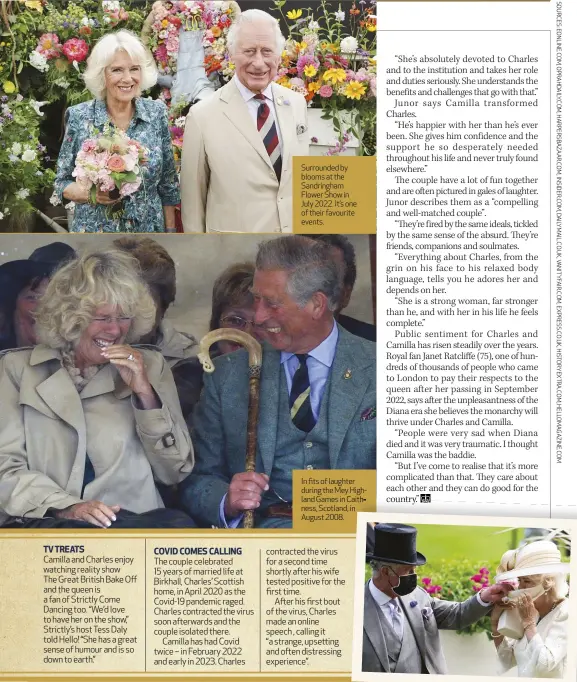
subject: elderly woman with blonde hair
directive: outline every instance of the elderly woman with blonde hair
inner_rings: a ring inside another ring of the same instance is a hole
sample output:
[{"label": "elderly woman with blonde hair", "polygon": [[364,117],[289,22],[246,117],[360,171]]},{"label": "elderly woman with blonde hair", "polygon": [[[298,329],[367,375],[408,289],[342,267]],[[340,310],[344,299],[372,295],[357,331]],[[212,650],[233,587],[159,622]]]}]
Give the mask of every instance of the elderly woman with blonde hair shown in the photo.
[{"label": "elderly woman with blonde hair", "polygon": [[[58,160],[55,193],[58,200],[75,202],[74,219],[69,231],[78,232],[176,232],[175,206],[181,202],[165,103],[161,101],[141,98],[141,92],[155,85],[158,74],[152,55],[137,36],[125,30],[105,34],[95,45],[88,59],[84,80],[94,99],[71,107],[66,111],[66,129]],[[142,144],[148,151],[148,162],[142,167],[143,183],[137,191],[124,199],[124,212],[116,219],[107,213],[106,208],[120,200],[115,190],[111,193],[99,190],[93,205],[88,189],[75,181],[74,171],[77,154],[86,140],[103,133],[106,125],[124,132],[131,138]]]},{"label": "elderly woman with blonde hair", "polygon": [[517,589],[509,593],[504,605],[494,607],[491,615],[492,633],[502,674],[517,665],[518,677],[547,678],[563,678],[565,670],[568,644],[568,623],[569,605],[566,597],[568,590],[566,576],[569,571],[569,563],[562,562],[559,550],[553,541],[541,540],[526,544],[519,549],[506,552],[503,556],[495,578],[496,582],[514,582]]},{"label": "elderly woman with blonde hair", "polygon": [[180,409],[171,371],[159,352],[129,345],[149,332],[155,321],[155,305],[139,274],[137,261],[129,255],[114,249],[80,256],[60,269],[50,282],[35,314],[39,346],[8,352],[0,359],[0,525],[16,527],[174,527],[193,527],[193,521],[179,511],[165,509],[155,482],[171,485],[181,482],[194,466],[191,440]]}]

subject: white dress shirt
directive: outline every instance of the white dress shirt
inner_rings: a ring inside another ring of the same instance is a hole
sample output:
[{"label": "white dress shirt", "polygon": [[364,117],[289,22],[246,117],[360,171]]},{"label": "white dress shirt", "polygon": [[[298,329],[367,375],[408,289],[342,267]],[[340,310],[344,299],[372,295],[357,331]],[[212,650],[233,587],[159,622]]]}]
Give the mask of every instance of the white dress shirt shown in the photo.
[{"label": "white dress shirt", "polygon": [[[335,356],[339,333],[336,320],[328,337],[308,353],[307,365],[310,387],[310,405],[316,421],[319,417],[321,404],[326,385]],[[299,361],[294,353],[281,351],[281,363],[284,368],[288,392],[290,397],[294,375],[299,367]]]},{"label": "white dress shirt", "polygon": [[397,631],[393,615],[396,610],[400,630],[397,633],[402,641],[404,629],[404,615],[397,598],[394,599],[390,597],[376,587],[371,579],[369,583],[369,590],[376,603],[381,610],[393,631]]},{"label": "white dress shirt", "polygon": [[[257,125],[257,119],[258,109],[262,101],[255,99],[255,93],[250,90],[243,84],[241,82],[236,73],[233,78],[254,122],[256,129]],[[274,119],[280,146],[282,154],[282,138],[280,126],[276,114],[274,99],[272,91],[272,86],[270,83],[262,93],[265,97],[271,113]]]}]

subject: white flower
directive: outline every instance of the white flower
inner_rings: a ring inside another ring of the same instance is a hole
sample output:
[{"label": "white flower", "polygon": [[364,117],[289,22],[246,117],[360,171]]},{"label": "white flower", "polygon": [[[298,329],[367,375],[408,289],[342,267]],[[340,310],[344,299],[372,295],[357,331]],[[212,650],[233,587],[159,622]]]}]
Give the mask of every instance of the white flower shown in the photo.
[{"label": "white flower", "polygon": [[345,17],[345,12],[341,10],[339,10],[335,12],[335,19],[340,22],[344,21]]},{"label": "white flower", "polygon": [[44,174],[43,171],[38,170],[35,174],[37,176],[42,176]]},{"label": "white flower", "polygon": [[21,154],[22,150],[22,145],[18,142],[14,142],[11,148],[12,155],[13,154],[17,155]]},{"label": "white flower", "polygon": [[26,149],[23,153],[22,156],[22,160],[26,162],[31,162],[35,160],[36,158],[36,152],[30,149]]},{"label": "white flower", "polygon": [[90,23],[90,22],[87,16],[84,16],[81,20],[81,24],[85,26],[89,25]]},{"label": "white flower", "polygon": [[185,116],[181,116],[175,120],[175,126],[178,127],[184,128],[186,120],[186,118]]},{"label": "white flower", "polygon": [[56,192],[54,192],[51,196],[49,200],[50,203],[54,206],[58,206],[61,202],[57,195],[56,196]]},{"label": "white flower", "polygon": [[54,84],[63,89],[67,89],[71,85],[70,84],[65,78],[61,78],[54,81]]},{"label": "white flower", "polygon": [[76,205],[75,202],[72,201],[64,205],[64,208],[69,211],[74,210]]},{"label": "white flower", "polygon": [[109,18],[111,17],[105,16],[103,20],[105,24],[106,23],[110,23],[111,19]]},{"label": "white flower", "polygon": [[350,36],[343,39],[340,44],[340,49],[343,54],[348,54],[355,53],[358,48],[358,42],[356,38]]},{"label": "white flower", "polygon": [[13,154],[9,154],[9,160],[13,163],[19,160],[19,157]]},{"label": "white flower", "polygon": [[7,104],[3,104],[2,107],[2,114],[6,116],[12,112]]},{"label": "white flower", "polygon": [[111,12],[118,11],[120,8],[120,2],[117,0],[103,0],[102,4],[102,8],[105,12],[108,11],[113,11]]},{"label": "white flower", "polygon": [[5,214],[0,211],[0,220],[2,220],[3,219]]},{"label": "white flower", "polygon": [[29,196],[30,192],[27,188],[22,188],[24,189],[21,189],[16,192],[16,196],[20,199],[25,199]]},{"label": "white flower", "polygon": [[32,51],[29,56],[29,63],[35,68],[41,72],[46,72],[49,67],[46,57],[39,52],[35,51]]},{"label": "white flower", "polygon": [[73,67],[78,71],[76,72],[80,72],[79,65],[78,67],[78,62],[75,60],[74,59],[72,63]]},{"label": "white flower", "polygon": [[40,117],[44,115],[44,112],[40,111],[41,107],[48,103],[47,101],[42,101],[30,100],[29,104],[33,108],[36,113]]},{"label": "white flower", "polygon": [[319,23],[316,21],[310,21],[308,25],[309,30],[315,31],[319,29],[320,27]]},{"label": "white flower", "polygon": [[23,101],[24,98],[23,97],[21,94],[17,94],[16,99],[16,101],[20,102]]}]

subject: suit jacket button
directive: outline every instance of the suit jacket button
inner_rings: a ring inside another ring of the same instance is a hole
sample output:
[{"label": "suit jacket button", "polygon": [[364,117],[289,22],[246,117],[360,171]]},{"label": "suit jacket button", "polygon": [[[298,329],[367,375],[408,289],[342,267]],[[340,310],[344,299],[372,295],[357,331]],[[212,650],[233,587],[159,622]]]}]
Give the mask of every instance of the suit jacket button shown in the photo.
[{"label": "suit jacket button", "polygon": [[173,447],[176,443],[176,439],[172,433],[167,433],[161,439],[163,444],[165,448]]},{"label": "suit jacket button", "polygon": [[313,447],[313,443],[309,441],[305,442],[305,448],[309,448]]},{"label": "suit jacket button", "polygon": [[311,470],[315,468],[311,465],[307,465],[306,468],[307,470]]}]

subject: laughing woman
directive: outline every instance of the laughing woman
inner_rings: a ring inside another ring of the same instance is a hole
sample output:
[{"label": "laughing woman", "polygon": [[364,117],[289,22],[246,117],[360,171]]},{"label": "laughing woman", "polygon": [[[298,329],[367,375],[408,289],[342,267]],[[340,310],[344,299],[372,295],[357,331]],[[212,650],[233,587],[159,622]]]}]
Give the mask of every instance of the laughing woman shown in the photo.
[{"label": "laughing woman", "polygon": [[[166,107],[163,102],[141,98],[140,93],[156,84],[157,72],[152,55],[135,35],[125,30],[104,35],[96,44],[88,60],[84,80],[95,99],[70,107],[66,113],[66,129],[58,160],[55,193],[59,200],[75,202],[74,220],[70,228],[71,232],[175,232],[175,206],[181,201],[173,154]],[[107,208],[120,201],[116,195],[99,190],[92,201],[87,189],[75,181],[74,169],[77,155],[85,141],[103,133],[107,124],[142,144],[148,151],[148,161],[142,168],[143,182],[138,190],[123,199],[123,214],[117,218],[109,217]]]},{"label": "laughing woman", "polygon": [[155,321],[155,306],[138,273],[136,260],[116,249],[79,257],[63,267],[51,280],[36,312],[36,325],[40,346],[6,353],[0,360],[0,525],[15,527],[171,527],[193,527],[192,521],[181,512],[165,509],[155,483],[173,485],[183,480],[193,467],[193,453],[189,434],[183,419],[171,371],[159,352],[129,345],[150,331]]}]

